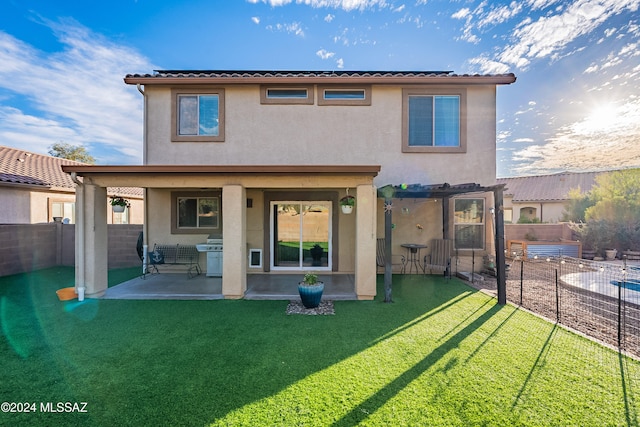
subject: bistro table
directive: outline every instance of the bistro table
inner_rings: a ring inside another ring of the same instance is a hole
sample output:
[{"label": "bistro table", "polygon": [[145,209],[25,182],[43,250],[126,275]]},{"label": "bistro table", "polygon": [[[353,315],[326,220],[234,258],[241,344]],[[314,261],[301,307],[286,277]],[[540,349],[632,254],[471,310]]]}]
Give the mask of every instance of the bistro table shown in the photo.
[{"label": "bistro table", "polygon": [[422,271],[424,274],[424,267],[420,263],[420,250],[427,248],[427,245],[421,244],[409,243],[405,243],[400,245],[408,250],[408,260],[407,264],[409,265],[409,274],[411,274],[414,266],[415,266],[417,272]]}]

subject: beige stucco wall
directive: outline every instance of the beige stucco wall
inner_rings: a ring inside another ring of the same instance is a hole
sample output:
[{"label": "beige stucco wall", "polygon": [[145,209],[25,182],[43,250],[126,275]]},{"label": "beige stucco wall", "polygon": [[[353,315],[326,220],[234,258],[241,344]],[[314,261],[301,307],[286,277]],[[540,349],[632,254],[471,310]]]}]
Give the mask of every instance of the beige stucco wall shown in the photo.
[{"label": "beige stucco wall", "polygon": [[526,209],[531,208],[535,209],[534,216],[545,223],[556,223],[561,221],[566,208],[565,202],[560,201],[556,202],[520,202],[514,203],[510,197],[505,199],[505,203],[504,204],[505,208],[511,208],[513,212],[513,223],[517,223],[520,217],[521,209]]},{"label": "beige stucco wall", "polygon": [[448,182],[452,184],[471,182],[489,185],[495,182],[495,86],[473,86],[468,88],[467,97],[468,124],[467,129],[467,153],[442,154],[436,153],[402,153],[402,87],[373,86],[371,106],[270,105],[260,105],[259,85],[231,86],[225,89],[225,141],[204,143],[171,143],[171,92],[169,87],[149,86],[145,88],[148,110],[146,164],[280,164],[379,164],[383,168],[374,183],[378,186],[387,184],[414,183],[430,184]]},{"label": "beige stucco wall", "polygon": [[75,202],[75,195],[73,192],[43,191],[34,191],[27,189],[22,189],[11,187],[0,186],[0,223],[11,224],[33,224],[50,222],[50,201],[63,202]]},{"label": "beige stucco wall", "polygon": [[[53,217],[51,211],[51,202],[63,202],[76,203],[75,192],[51,191],[33,191],[28,189],[11,187],[0,186],[0,223],[9,224],[34,224],[51,222]],[[142,199],[129,199],[131,206],[129,213],[129,224],[142,224],[144,215],[144,203]],[[111,207],[107,206],[107,224],[113,224],[113,213]]]}]

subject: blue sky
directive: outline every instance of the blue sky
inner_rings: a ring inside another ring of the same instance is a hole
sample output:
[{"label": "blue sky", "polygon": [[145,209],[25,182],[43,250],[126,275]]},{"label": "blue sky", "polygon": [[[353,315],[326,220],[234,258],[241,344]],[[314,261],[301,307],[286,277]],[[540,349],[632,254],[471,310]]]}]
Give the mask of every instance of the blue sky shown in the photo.
[{"label": "blue sky", "polygon": [[450,70],[460,74],[514,72],[518,79],[514,85],[498,87],[497,159],[499,177],[634,167],[640,166],[640,0],[532,0],[494,1],[469,0],[451,1],[425,0],[211,0],[207,1],[131,0],[90,1],[4,0],[0,10],[0,144],[45,154],[54,142],[84,145],[100,164],[141,164],[142,154],[142,98],[135,88],[122,83],[127,73],[150,73],[155,69],[383,70]]}]

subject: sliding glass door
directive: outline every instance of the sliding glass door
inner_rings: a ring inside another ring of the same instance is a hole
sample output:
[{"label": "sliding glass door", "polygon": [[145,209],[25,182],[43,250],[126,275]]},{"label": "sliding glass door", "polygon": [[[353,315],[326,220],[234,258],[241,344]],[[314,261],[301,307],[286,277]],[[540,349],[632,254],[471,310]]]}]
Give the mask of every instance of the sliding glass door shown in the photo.
[{"label": "sliding glass door", "polygon": [[276,270],[331,270],[331,201],[278,201],[271,203],[271,269]]}]

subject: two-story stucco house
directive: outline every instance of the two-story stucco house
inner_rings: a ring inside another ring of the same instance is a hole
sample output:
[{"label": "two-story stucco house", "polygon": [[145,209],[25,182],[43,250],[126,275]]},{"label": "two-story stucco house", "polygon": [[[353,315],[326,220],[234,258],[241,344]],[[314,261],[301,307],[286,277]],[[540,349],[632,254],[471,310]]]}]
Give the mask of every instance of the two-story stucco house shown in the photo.
[{"label": "two-story stucco house", "polygon": [[[384,216],[393,212],[393,252],[403,252],[402,242],[427,242],[433,238],[454,238],[460,250],[493,250],[490,210],[493,205],[493,194],[478,190],[496,184],[496,86],[514,83],[514,75],[457,75],[450,72],[268,71],[166,71],[125,76],[125,84],[137,85],[144,103],[144,158],[142,166],[67,166],[63,170],[84,181],[77,191],[80,214],[76,284],[85,286],[87,296],[100,296],[107,287],[104,207],[107,186],[132,186],[145,188],[144,240],[149,249],[156,243],[199,244],[210,238],[223,239],[222,292],[225,298],[242,298],[247,288],[247,275],[297,274],[310,269],[325,274],[352,274],[357,299],[372,299],[376,293],[376,240],[386,234]],[[413,198],[410,189],[448,183],[444,188],[461,188],[476,192],[433,199],[423,193]],[[341,212],[340,201],[346,194],[356,197],[353,214]],[[389,185],[402,191],[392,199],[380,198],[378,189]],[[323,249],[318,257],[307,256],[311,242]]]}]

